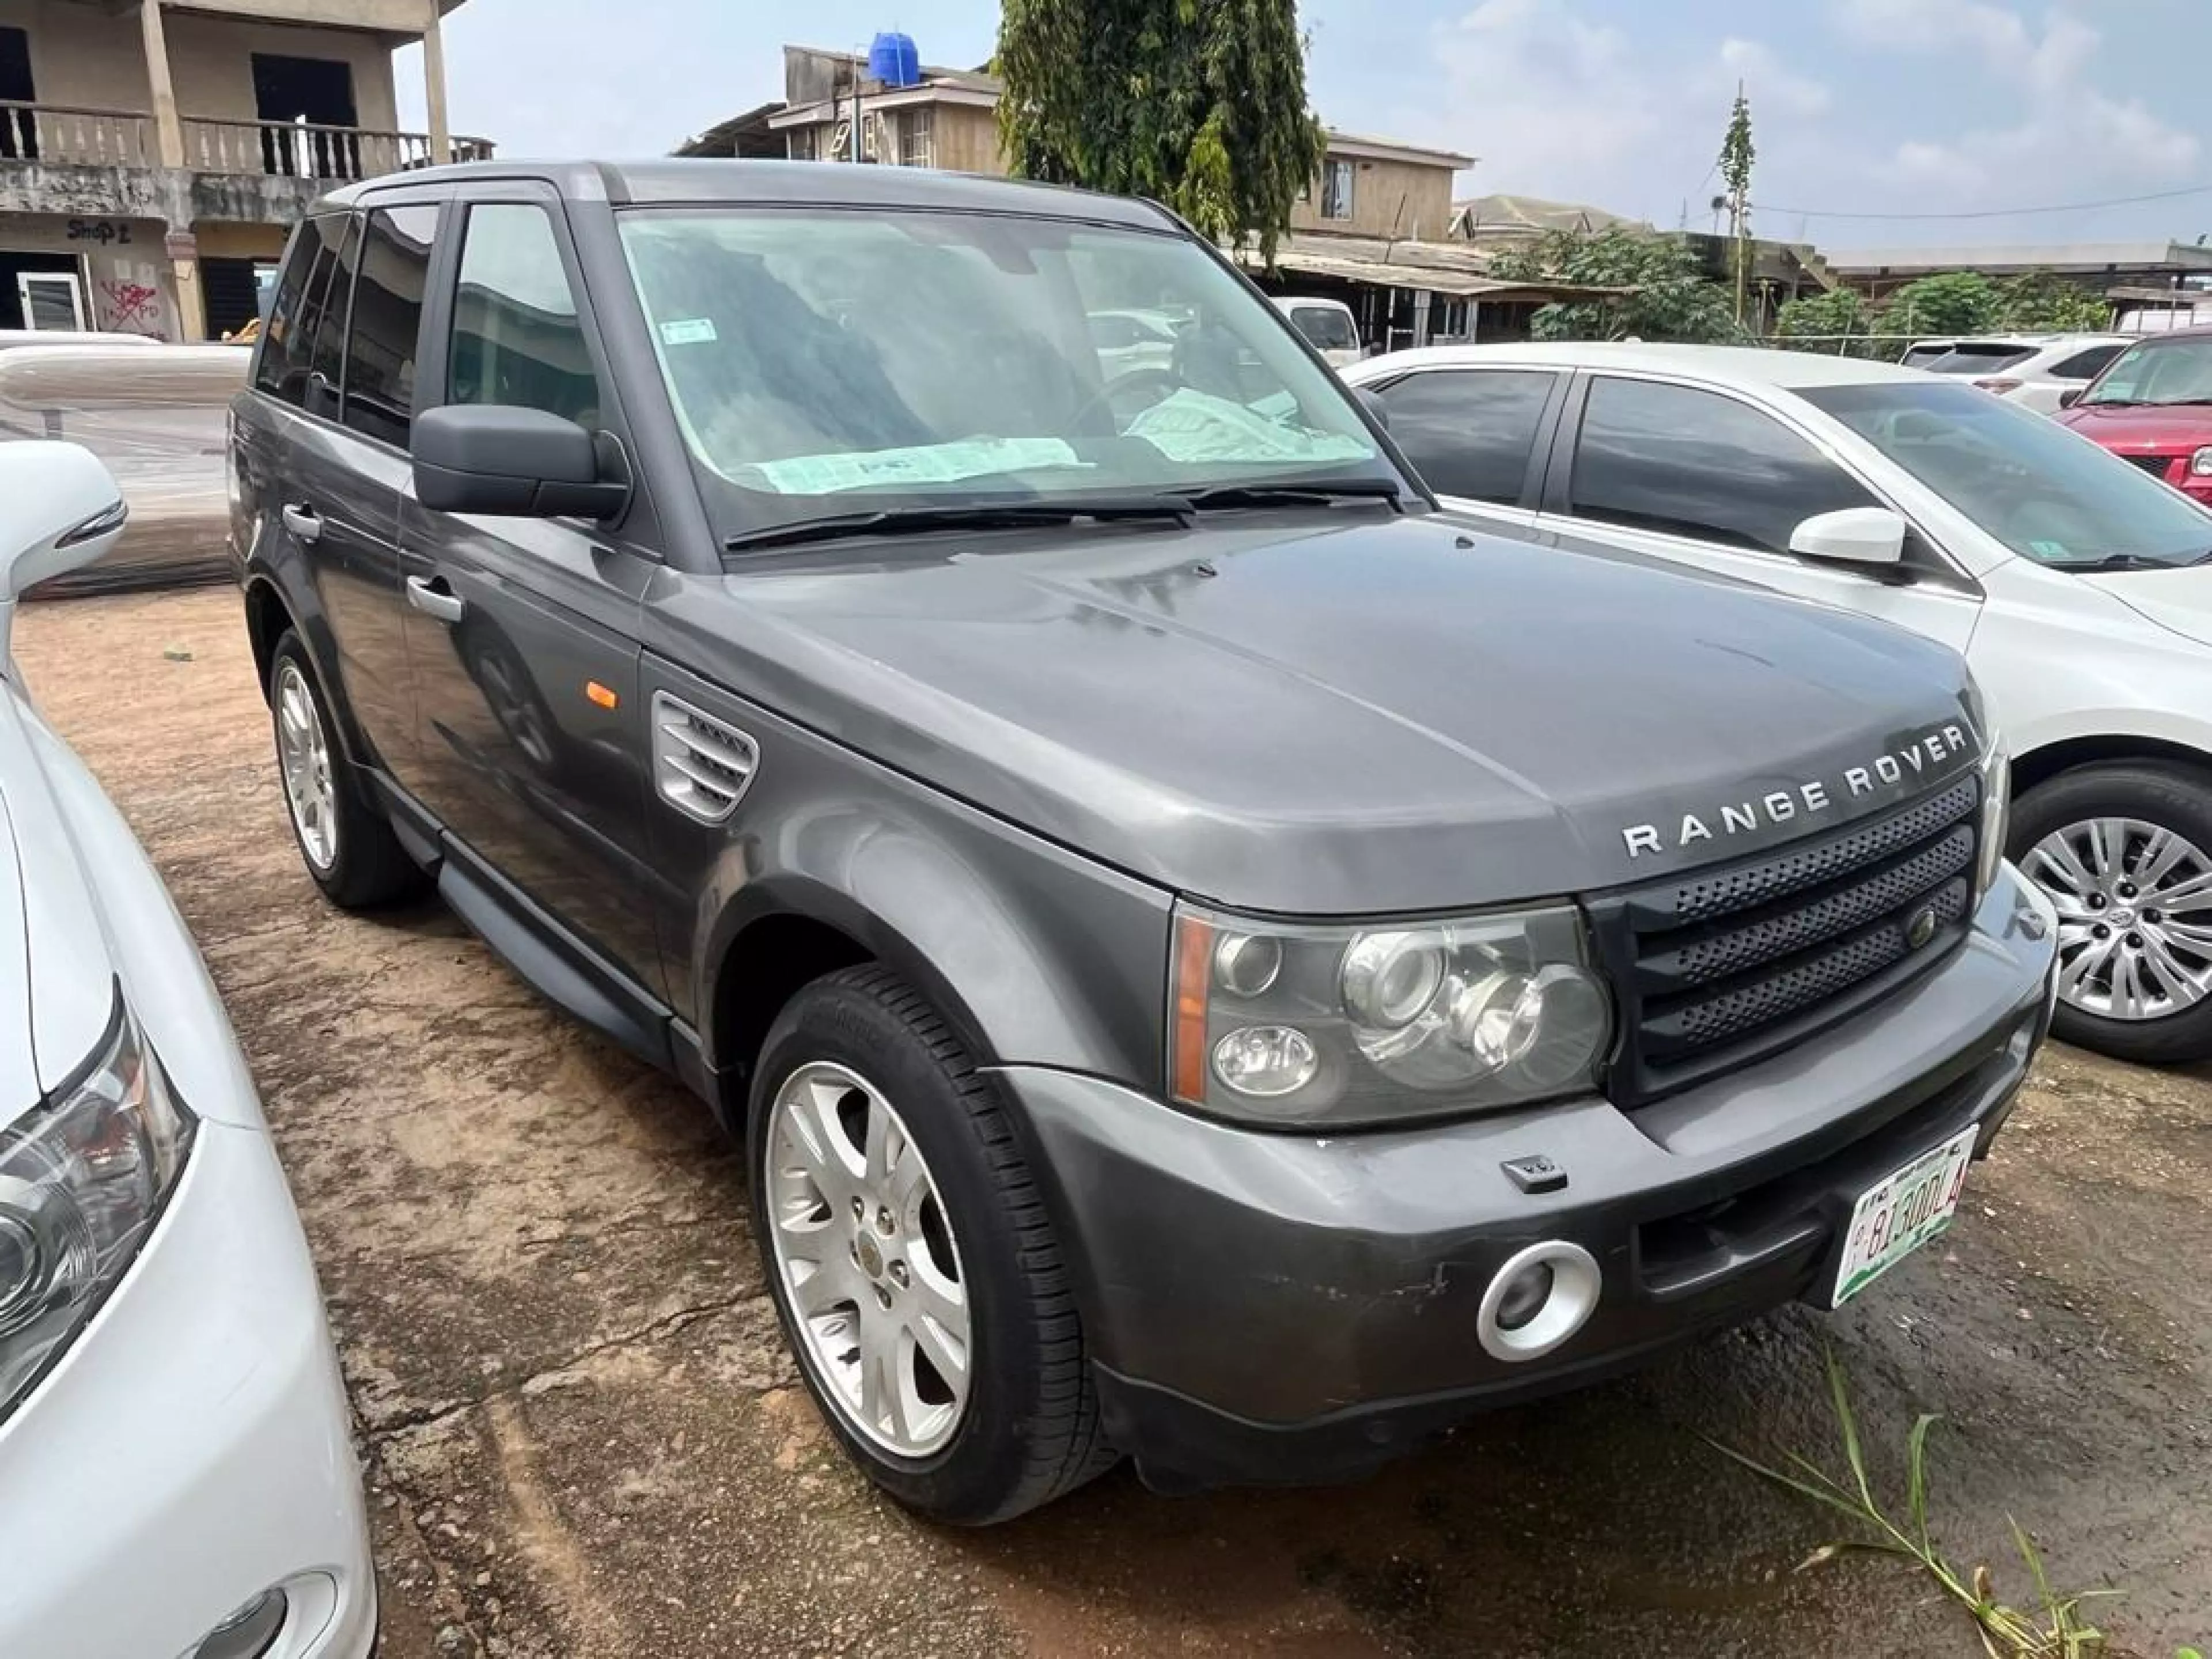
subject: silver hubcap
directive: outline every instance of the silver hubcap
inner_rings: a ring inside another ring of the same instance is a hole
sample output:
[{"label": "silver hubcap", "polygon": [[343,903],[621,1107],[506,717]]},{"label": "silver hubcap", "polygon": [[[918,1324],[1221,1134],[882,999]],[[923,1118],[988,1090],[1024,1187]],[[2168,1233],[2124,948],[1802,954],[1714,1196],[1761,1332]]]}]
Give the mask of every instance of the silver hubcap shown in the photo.
[{"label": "silver hubcap", "polygon": [[783,1084],[770,1109],[765,1188],[775,1262],[806,1357],[833,1405],[853,1429],[894,1454],[909,1458],[927,1455],[947,1443],[961,1421],[971,1384],[970,1316],[957,1247],[933,1179],[898,1115],[876,1088],[844,1066],[822,1061],[800,1067]]},{"label": "silver hubcap", "polygon": [[291,816],[306,857],[318,872],[328,872],[338,852],[336,800],[330,753],[312,690],[296,665],[288,660],[280,667],[276,690],[276,717],[280,769]]},{"label": "silver hubcap", "polygon": [[2072,1007],[2106,1018],[2134,1022],[2158,1019],[2191,1008],[2212,993],[2212,859],[2187,839],[2160,826],[2132,818],[2103,817],[2067,825],[2039,842],[2027,857],[2026,872],[2052,898],[2059,917],[2060,997]]}]

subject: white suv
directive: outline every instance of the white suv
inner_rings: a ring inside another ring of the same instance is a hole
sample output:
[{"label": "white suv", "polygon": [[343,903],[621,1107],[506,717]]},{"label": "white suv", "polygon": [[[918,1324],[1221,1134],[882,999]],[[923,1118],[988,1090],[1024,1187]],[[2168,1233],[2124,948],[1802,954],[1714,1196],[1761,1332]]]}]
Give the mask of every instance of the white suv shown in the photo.
[{"label": "white suv", "polygon": [[2046,416],[2058,412],[2064,392],[2081,389],[2134,341],[2130,337],[2105,334],[1994,335],[1916,342],[1905,356],[1905,366],[1970,379],[1975,386]]},{"label": "white suv", "polygon": [[1447,506],[1577,551],[1624,550],[1886,618],[1966,653],[2014,755],[2011,855],[2051,896],[2061,917],[2060,1036],[2124,1058],[2167,1063],[2212,1057],[2212,512],[2063,427],[1965,384],[1893,366],[1781,350],[1576,343],[1437,348],[1368,360],[1344,375],[1377,398],[1395,439]]}]

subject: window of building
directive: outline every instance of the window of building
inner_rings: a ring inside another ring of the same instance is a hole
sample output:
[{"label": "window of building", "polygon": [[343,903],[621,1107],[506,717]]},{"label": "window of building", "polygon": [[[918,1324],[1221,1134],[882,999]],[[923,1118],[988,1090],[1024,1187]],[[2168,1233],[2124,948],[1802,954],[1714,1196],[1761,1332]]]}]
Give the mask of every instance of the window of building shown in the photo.
[{"label": "window of building", "polygon": [[1344,221],[1354,217],[1353,205],[1356,165],[1352,161],[1331,157],[1324,162],[1321,215],[1324,219]]},{"label": "window of building", "polygon": [[1385,388],[1379,394],[1389,416],[1390,433],[1429,485],[1441,495],[1508,504],[1519,501],[1544,408],[1556,378],[1549,373],[1501,370],[1453,370],[1417,373]]},{"label": "window of building", "polygon": [[455,404],[514,405],[544,410],[592,428],[598,424],[600,398],[596,373],[550,214],[537,204],[485,204],[469,209],[462,248],[452,343],[450,398]]},{"label": "window of building", "polygon": [[1881,505],[1871,494],[1809,442],[1764,412],[1720,393],[1697,388],[1602,376],[1592,381],[1574,459],[1571,487],[1573,513],[1581,517],[1783,554],[1797,524],[1820,513]]},{"label": "window of building", "polygon": [[933,128],[933,111],[927,106],[907,109],[899,115],[900,143],[898,161],[902,166],[925,167],[934,167]]},{"label": "window of building", "polygon": [[813,127],[798,127],[789,130],[787,136],[787,154],[789,160],[811,161],[819,159],[817,152],[817,129]]},{"label": "window of building", "polygon": [[404,448],[409,442],[414,404],[416,355],[439,208],[426,204],[374,211],[367,222],[355,288],[346,369],[343,424],[367,436]]}]

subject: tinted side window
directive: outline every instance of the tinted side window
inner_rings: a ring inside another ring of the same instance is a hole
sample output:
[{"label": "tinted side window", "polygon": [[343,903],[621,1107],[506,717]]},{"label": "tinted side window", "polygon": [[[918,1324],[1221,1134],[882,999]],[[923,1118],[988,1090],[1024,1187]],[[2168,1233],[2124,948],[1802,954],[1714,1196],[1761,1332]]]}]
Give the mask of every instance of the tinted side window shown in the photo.
[{"label": "tinted side window", "polygon": [[1807,441],[1765,413],[1720,394],[1687,387],[1600,376],[1592,381],[1575,455],[1571,481],[1572,511],[1584,518],[1783,553],[1796,525],[1807,518],[1829,511],[1880,505],[1872,495]]},{"label": "tinted side window", "polygon": [[1510,504],[1519,500],[1542,413],[1556,378],[1549,373],[1501,370],[1457,370],[1418,373],[1382,391],[1379,395],[1389,416],[1391,434],[1431,487],[1440,494]]},{"label": "tinted side window", "polygon": [[293,404],[303,404],[314,343],[315,323],[320,313],[320,291],[326,287],[336,252],[334,244],[346,228],[345,216],[328,216],[307,222],[293,239],[271,306],[256,380],[258,388]]},{"label": "tinted side window", "polygon": [[2047,373],[2053,379],[2085,381],[2093,379],[2114,360],[2124,348],[2122,344],[2113,343],[2090,348],[2056,364]]},{"label": "tinted side window", "polygon": [[593,428],[599,420],[600,395],[585,335],[548,212],[535,205],[486,204],[469,209],[462,250],[451,352],[450,400],[455,404],[517,405],[547,410]]},{"label": "tinted side window", "polygon": [[414,404],[416,349],[433,243],[440,211],[434,204],[375,210],[368,219],[355,288],[346,367],[344,424],[364,434],[404,448],[409,442]]},{"label": "tinted side window", "polygon": [[[323,292],[321,314],[313,349],[309,406],[312,411],[336,416],[337,394],[344,374],[344,351],[354,276],[359,256],[358,218],[343,220],[327,288]],[[325,406],[315,408],[319,397]]]}]

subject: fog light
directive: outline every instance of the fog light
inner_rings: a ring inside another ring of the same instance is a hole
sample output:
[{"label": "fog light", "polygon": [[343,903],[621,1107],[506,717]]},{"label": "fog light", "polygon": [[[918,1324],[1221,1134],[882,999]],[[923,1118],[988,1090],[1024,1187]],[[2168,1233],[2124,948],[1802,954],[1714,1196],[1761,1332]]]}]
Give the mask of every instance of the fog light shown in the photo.
[{"label": "fog light", "polygon": [[1244,1095],[1268,1099],[1293,1093],[1311,1081],[1318,1067],[1318,1056],[1310,1039],[1295,1028],[1279,1026],[1243,1027],[1224,1036],[1212,1051],[1212,1066],[1216,1075],[1225,1086]]},{"label": "fog light", "polygon": [[1553,1352],[1579,1331],[1596,1308],[1601,1289],[1601,1274],[1595,1259],[1581,1246],[1561,1239],[1528,1246],[1506,1261],[1489,1284],[1478,1312],[1477,1336],[1486,1353],[1507,1363],[1524,1363]]},{"label": "fog light", "polygon": [[194,1649],[191,1659],[258,1659],[270,1651],[282,1634],[289,1609],[288,1599],[282,1589],[270,1589],[234,1612]]}]

